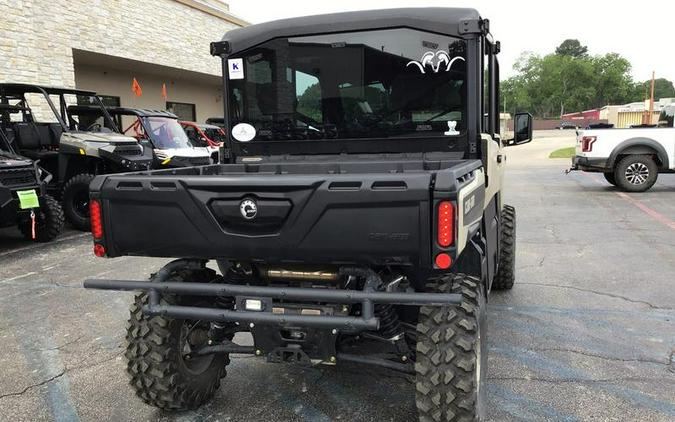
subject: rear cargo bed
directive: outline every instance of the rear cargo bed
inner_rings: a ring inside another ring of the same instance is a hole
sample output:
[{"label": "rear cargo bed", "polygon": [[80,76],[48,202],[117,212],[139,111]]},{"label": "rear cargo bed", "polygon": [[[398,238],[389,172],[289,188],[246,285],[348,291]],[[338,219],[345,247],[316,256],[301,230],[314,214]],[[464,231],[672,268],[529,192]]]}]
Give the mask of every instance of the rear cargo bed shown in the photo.
[{"label": "rear cargo bed", "polygon": [[[430,248],[432,204],[435,197],[451,198],[461,185],[469,181],[474,170],[482,166],[479,160],[384,160],[378,161],[323,162],[319,160],[260,164],[229,164],[102,176],[95,179],[91,186],[91,196],[100,200],[103,212],[104,242],[108,256],[133,255],[162,257],[217,258],[285,263],[390,264],[425,266]],[[240,209],[245,199],[251,199],[257,208],[253,218],[246,219]]]}]

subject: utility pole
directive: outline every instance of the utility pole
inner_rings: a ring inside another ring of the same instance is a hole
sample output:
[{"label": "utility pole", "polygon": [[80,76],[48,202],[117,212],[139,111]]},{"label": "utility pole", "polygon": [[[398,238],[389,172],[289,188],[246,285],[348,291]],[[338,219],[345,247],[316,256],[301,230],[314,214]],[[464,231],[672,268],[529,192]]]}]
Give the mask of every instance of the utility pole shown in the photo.
[{"label": "utility pole", "polygon": [[654,99],[655,77],[655,71],[653,71],[652,76],[650,94],[649,112],[648,119],[648,124],[652,124],[653,113],[654,107]]},{"label": "utility pole", "polygon": [[649,104],[648,111],[643,112],[642,124],[647,125],[651,125],[652,121],[654,106],[654,97],[655,75],[655,71],[653,71],[652,76],[650,88]]}]

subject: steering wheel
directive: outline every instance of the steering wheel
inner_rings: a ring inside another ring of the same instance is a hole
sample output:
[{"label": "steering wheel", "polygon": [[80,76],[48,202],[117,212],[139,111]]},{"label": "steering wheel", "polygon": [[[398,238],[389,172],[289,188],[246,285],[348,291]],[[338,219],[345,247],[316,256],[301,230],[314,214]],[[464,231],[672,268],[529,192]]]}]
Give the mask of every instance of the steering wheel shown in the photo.
[{"label": "steering wheel", "polygon": [[94,123],[87,127],[85,130],[90,132],[101,131],[102,127],[101,123],[95,122]]}]

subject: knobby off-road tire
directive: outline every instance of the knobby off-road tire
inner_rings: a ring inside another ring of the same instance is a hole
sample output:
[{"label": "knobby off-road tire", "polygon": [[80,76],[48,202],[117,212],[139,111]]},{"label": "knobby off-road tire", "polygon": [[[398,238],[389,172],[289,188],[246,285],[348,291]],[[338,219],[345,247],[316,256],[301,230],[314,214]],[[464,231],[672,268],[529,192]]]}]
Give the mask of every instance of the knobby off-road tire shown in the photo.
[{"label": "knobby off-road tire", "polygon": [[62,192],[62,202],[65,215],[67,220],[77,229],[83,231],[91,231],[88,203],[89,205],[89,185],[95,176],[91,174],[83,173],[74,176],[66,182]]},{"label": "knobby off-road tire", "polygon": [[617,185],[616,180],[614,176],[614,172],[604,172],[603,174],[607,182],[615,186]]},{"label": "knobby off-road tire", "polygon": [[[48,242],[54,240],[62,231],[64,224],[64,213],[58,201],[48,195],[44,195],[39,200],[40,204],[40,208],[34,210],[36,217],[35,233],[36,235],[35,241],[40,242]],[[32,224],[30,219],[26,221],[22,221],[19,225],[19,229],[25,238],[32,240]]]},{"label": "knobby off-road tire", "polygon": [[513,287],[515,280],[515,265],[516,243],[516,215],[515,208],[509,205],[504,205],[501,215],[501,229],[500,249],[498,271],[493,280],[492,289],[499,290],[508,290]]},{"label": "knobby off-road tire", "polygon": [[463,274],[449,274],[429,284],[430,291],[461,294],[462,300],[461,305],[445,307],[424,306],[420,308],[417,329],[416,364],[416,401],[420,422],[459,421],[474,421],[484,419],[486,412],[486,390],[487,356],[486,340],[487,328],[485,297],[480,280]]},{"label": "knobby off-road tire", "polygon": [[[134,303],[130,310],[130,315],[126,338],[127,348],[125,355],[128,361],[127,370],[131,377],[130,383],[140,398],[147,404],[169,411],[177,411],[195,409],[211,399],[220,385],[220,379],[226,376],[226,366],[230,362],[228,354],[209,355],[188,360],[183,356],[184,344],[181,338],[185,323],[195,322],[159,316],[144,316],[140,309],[148,303],[148,295],[143,293],[136,296]],[[172,275],[167,281],[188,282],[186,281],[209,282],[215,278],[215,273],[210,269],[196,271],[180,271]],[[161,299],[160,303],[164,305],[198,305],[200,299],[165,295]]]},{"label": "knobby off-road tire", "polygon": [[616,186],[625,191],[632,192],[644,192],[653,186],[657,179],[658,175],[658,167],[652,158],[647,155],[630,155],[621,159],[616,166],[614,172],[614,177],[616,182]]}]

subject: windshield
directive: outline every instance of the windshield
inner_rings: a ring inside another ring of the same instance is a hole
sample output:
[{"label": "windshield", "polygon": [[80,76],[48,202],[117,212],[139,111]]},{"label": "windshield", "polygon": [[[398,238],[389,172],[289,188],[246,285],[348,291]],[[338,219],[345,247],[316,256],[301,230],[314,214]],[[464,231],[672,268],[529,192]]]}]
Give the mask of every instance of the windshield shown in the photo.
[{"label": "windshield", "polygon": [[675,105],[671,105],[664,107],[660,115],[658,125],[660,127],[675,127],[674,121],[675,119]]},{"label": "windshield", "polygon": [[149,137],[155,148],[162,149],[191,148],[191,145],[185,132],[177,120],[164,117],[143,117],[141,118],[146,135]]},{"label": "windshield", "polygon": [[63,97],[68,105],[67,110],[67,123],[70,130],[84,132],[109,132],[118,131],[120,127],[119,120],[115,121],[109,114],[105,113],[104,106],[99,97],[94,95],[82,94],[73,95],[69,94]]},{"label": "windshield", "polygon": [[444,36],[407,29],[384,30],[278,39],[267,42],[229,60],[232,136],[235,141],[272,141],[302,139],[334,139],[416,137],[456,137],[465,131],[466,90],[465,41]]}]

